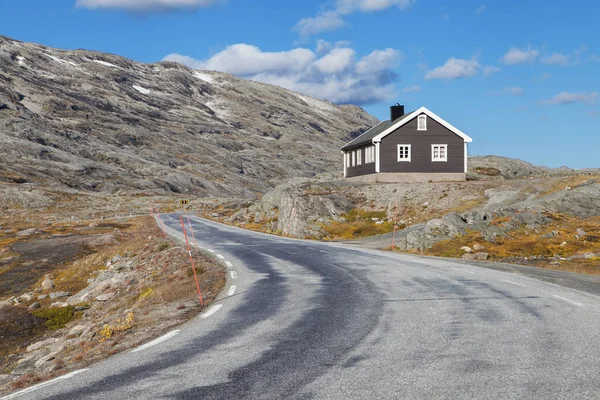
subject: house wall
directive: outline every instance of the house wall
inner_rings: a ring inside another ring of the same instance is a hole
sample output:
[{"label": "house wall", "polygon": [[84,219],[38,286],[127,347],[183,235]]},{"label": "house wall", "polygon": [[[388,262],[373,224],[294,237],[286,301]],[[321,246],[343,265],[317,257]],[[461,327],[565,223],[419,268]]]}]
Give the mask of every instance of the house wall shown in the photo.
[{"label": "house wall", "polygon": [[[371,163],[365,164],[365,148],[368,146],[364,146],[347,152],[348,154],[355,150],[361,152],[362,165],[358,165],[353,167],[349,166],[352,164],[349,164],[346,173],[346,177],[351,177],[368,174],[375,173],[376,166],[375,162]],[[345,157],[345,152],[344,155]]]},{"label": "house wall", "polygon": [[[413,173],[464,173],[464,140],[430,117],[427,118],[427,131],[417,131],[417,116],[415,118],[387,136],[383,138],[380,147],[380,173],[394,172]],[[432,144],[448,144],[448,162],[432,162]],[[411,162],[398,162],[397,144],[411,144]]]}]

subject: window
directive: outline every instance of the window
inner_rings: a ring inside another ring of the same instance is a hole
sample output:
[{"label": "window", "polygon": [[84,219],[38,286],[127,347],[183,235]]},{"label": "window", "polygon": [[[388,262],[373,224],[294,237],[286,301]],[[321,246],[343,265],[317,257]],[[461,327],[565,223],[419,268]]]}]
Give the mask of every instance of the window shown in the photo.
[{"label": "window", "polygon": [[398,162],[404,161],[405,162],[411,162],[411,145],[398,145]]},{"label": "window", "polygon": [[427,129],[427,115],[419,115],[418,118],[418,128],[417,126],[418,131],[426,131]]},{"label": "window", "polygon": [[365,164],[372,163],[376,162],[375,161],[375,146],[370,146],[365,149]]},{"label": "window", "polygon": [[352,166],[353,168],[356,164],[356,151],[352,151]]},{"label": "window", "polygon": [[346,160],[346,168],[350,167],[351,166],[350,161],[351,163],[351,156],[350,152],[346,152],[345,154]]},{"label": "window", "polygon": [[446,162],[447,160],[447,145],[443,144],[445,145],[432,145],[432,162],[440,161],[442,162]]},{"label": "window", "polygon": [[358,149],[360,150],[357,150],[357,165],[362,165],[362,149]]}]

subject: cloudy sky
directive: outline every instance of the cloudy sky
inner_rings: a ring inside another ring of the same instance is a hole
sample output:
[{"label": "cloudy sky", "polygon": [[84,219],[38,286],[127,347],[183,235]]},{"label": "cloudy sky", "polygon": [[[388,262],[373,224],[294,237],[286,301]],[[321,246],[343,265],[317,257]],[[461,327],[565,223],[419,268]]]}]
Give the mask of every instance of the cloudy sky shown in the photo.
[{"label": "cloudy sky", "polygon": [[412,110],[424,105],[474,138],[470,153],[481,155],[492,154],[514,157],[549,166],[600,167],[600,42],[596,28],[600,4],[593,0],[573,0],[566,7],[564,2],[531,0],[517,2],[502,0],[309,0],[298,1],[264,0],[45,0],[12,1],[3,1],[0,16],[0,35],[67,49],[83,48],[119,54],[143,62],[176,61],[197,69],[221,70],[242,77],[275,84],[336,103],[358,104],[380,119],[388,119],[389,105],[399,102]]}]

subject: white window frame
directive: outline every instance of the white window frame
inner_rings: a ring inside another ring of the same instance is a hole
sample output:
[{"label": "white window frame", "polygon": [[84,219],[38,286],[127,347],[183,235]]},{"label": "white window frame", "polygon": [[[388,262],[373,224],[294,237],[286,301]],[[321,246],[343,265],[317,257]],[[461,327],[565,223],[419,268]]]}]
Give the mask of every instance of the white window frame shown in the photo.
[{"label": "white window frame", "polygon": [[[432,144],[431,147],[431,161],[434,162],[447,162],[448,160],[448,145],[446,144]],[[435,149],[438,148],[438,154],[439,154],[437,158],[435,156]],[[441,149],[444,149],[444,157],[441,157]]]},{"label": "white window frame", "polygon": [[363,165],[362,164],[362,149],[358,149],[357,152],[357,166]]},{"label": "white window frame", "polygon": [[427,115],[425,114],[423,114],[418,116],[417,129],[419,131],[427,131]]},{"label": "white window frame", "polygon": [[356,151],[352,151],[352,162],[351,166],[353,167],[356,166]]},{"label": "white window frame", "polygon": [[[398,144],[397,147],[397,161],[400,162],[411,162],[411,158],[412,154],[411,145],[409,144]],[[404,158],[405,157],[401,158],[401,148],[407,148],[408,150],[408,157]]]},{"label": "white window frame", "polygon": [[375,151],[374,153],[375,146],[369,146],[365,148],[365,164],[374,163],[375,161],[375,156],[374,158]]}]

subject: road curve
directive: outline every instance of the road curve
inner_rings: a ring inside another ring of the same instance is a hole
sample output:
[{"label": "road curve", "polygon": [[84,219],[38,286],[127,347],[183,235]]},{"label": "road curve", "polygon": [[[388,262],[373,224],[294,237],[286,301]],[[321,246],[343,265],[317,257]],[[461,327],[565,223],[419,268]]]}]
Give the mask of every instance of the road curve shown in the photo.
[{"label": "road curve", "polygon": [[[228,265],[229,284],[212,308],[168,336],[135,351],[116,355],[83,371],[15,395],[9,398],[52,399],[389,399],[597,399],[600,392],[600,297],[512,272],[493,270],[447,260],[424,258],[345,246],[269,236],[192,218],[197,244]],[[178,213],[161,216],[168,233],[182,236]]]}]

